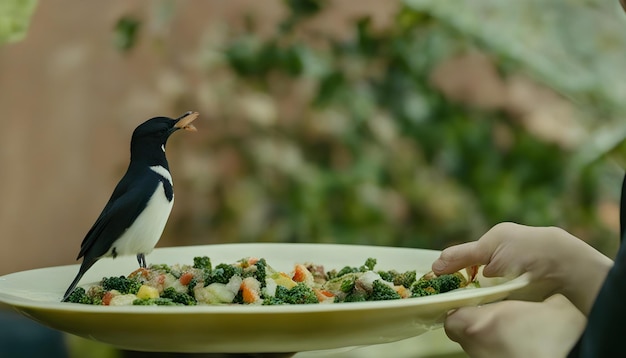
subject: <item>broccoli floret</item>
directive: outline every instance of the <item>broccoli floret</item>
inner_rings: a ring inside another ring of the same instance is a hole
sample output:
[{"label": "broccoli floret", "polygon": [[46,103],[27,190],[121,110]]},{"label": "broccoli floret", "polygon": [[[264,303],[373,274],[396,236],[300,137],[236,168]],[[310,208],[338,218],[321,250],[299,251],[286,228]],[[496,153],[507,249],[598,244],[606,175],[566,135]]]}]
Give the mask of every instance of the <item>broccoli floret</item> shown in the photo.
[{"label": "broccoli floret", "polygon": [[337,278],[351,273],[355,273],[359,271],[357,268],[353,267],[345,266],[345,267],[338,271],[332,278]]},{"label": "broccoli floret", "polygon": [[458,275],[454,274],[445,274],[447,275],[442,275],[434,279],[437,283],[439,289],[439,293],[449,292],[450,291],[459,288],[461,283],[461,279]]},{"label": "broccoli floret", "polygon": [[123,294],[136,294],[141,286],[142,283],[134,279],[127,278],[124,276],[120,276],[118,277],[113,277],[103,278],[101,285],[105,291],[116,290]]},{"label": "broccoli floret", "polygon": [[235,296],[232,301],[233,304],[245,304],[244,300],[243,299],[243,291],[241,290],[239,290]]},{"label": "broccoli floret", "polygon": [[152,271],[158,271],[164,273],[171,273],[171,271],[172,271],[170,266],[166,264],[152,264],[147,268]]},{"label": "broccoli floret", "polygon": [[103,287],[99,285],[96,285],[89,288],[86,293],[87,295],[91,300],[91,304],[96,305],[102,305],[102,299],[106,292],[103,288]]},{"label": "broccoli floret", "polygon": [[400,273],[394,270],[384,272],[378,272],[385,281],[391,282],[397,286],[401,285],[409,289],[417,279],[416,275],[416,271],[407,271],[403,273]]},{"label": "broccoli floret", "polygon": [[413,284],[410,288],[412,293],[412,297],[419,297],[432,295],[438,293],[439,288],[437,282],[433,279],[425,280],[427,279],[420,279]]},{"label": "broccoli floret", "polygon": [[398,273],[397,271],[393,270],[391,271],[379,271],[377,272],[381,277],[384,281],[391,282],[393,282],[394,279]]},{"label": "broccoli floret", "polygon": [[212,270],[212,266],[210,258],[206,256],[203,256],[199,257],[194,257],[193,260],[193,267],[197,269],[202,269],[207,271],[211,271]]},{"label": "broccoli floret", "polygon": [[401,297],[394,289],[380,280],[376,280],[373,282],[372,291],[367,299],[370,301],[391,300],[396,299],[400,299]]},{"label": "broccoli floret", "polygon": [[352,279],[347,279],[342,281],[341,283],[340,290],[345,293],[349,293],[355,288],[356,278],[354,277],[350,278]]},{"label": "broccoli floret", "polygon": [[376,264],[377,260],[373,258],[368,258],[362,266],[358,267],[354,267],[346,266],[337,272],[333,271],[328,271],[327,276],[328,280],[334,279],[351,273],[364,272],[373,270]]},{"label": "broccoli floret", "polygon": [[170,306],[180,306],[183,304],[177,303],[168,298],[165,298],[159,297],[157,298],[135,299],[132,304],[135,305],[149,305]]},{"label": "broccoli floret", "polygon": [[92,300],[86,293],[85,289],[81,287],[76,287],[71,293],[66,300],[67,302],[85,304],[92,304]]},{"label": "broccoli floret", "polygon": [[419,297],[428,296],[436,294],[436,293],[432,287],[425,287],[427,288],[413,286],[411,289],[412,294],[411,297]]},{"label": "broccoli floret", "polygon": [[378,261],[374,258],[371,258],[371,257],[367,259],[366,260],[364,264],[365,265],[360,266],[358,270],[360,272],[373,271],[374,268],[377,262]]},{"label": "broccoli floret", "polygon": [[260,258],[255,265],[256,267],[256,271],[254,271],[253,276],[256,279],[260,282],[262,288],[266,286],[266,274],[267,276],[266,270],[267,264],[265,258]]},{"label": "broccoli floret", "polygon": [[411,270],[413,271],[407,271],[394,279],[393,283],[396,285],[401,285],[407,288],[410,288],[413,283],[417,280],[417,275],[415,270]]},{"label": "broccoli floret", "polygon": [[459,288],[461,284],[462,280],[460,276],[456,274],[445,274],[432,279],[421,279],[415,282],[411,287],[412,297],[418,297],[431,295],[440,293],[444,293]]},{"label": "broccoli floret", "polygon": [[272,296],[270,296],[263,299],[262,305],[283,305],[287,303],[283,301],[282,300]]},{"label": "broccoli floret", "polygon": [[197,283],[198,283],[198,280],[194,275],[187,286],[187,294],[191,296],[194,296],[194,289]]},{"label": "broccoli floret", "polygon": [[368,296],[365,290],[354,290],[353,291],[348,293],[345,297],[342,302],[364,302],[368,300]]},{"label": "broccoli floret", "polygon": [[290,289],[279,285],[276,289],[275,298],[288,304],[308,304],[319,303],[314,291],[304,283],[300,282],[295,286]]},{"label": "broccoli floret", "polygon": [[170,288],[165,289],[161,295],[161,298],[165,298],[170,299],[175,303],[179,303],[185,305],[197,305],[197,302],[195,298],[186,293],[177,292],[173,287],[168,287]]},{"label": "broccoli floret", "polygon": [[235,275],[242,275],[242,268],[226,264],[218,264],[208,275],[205,280],[204,286],[208,286],[210,284],[215,282],[224,284],[228,283],[231,278]]}]

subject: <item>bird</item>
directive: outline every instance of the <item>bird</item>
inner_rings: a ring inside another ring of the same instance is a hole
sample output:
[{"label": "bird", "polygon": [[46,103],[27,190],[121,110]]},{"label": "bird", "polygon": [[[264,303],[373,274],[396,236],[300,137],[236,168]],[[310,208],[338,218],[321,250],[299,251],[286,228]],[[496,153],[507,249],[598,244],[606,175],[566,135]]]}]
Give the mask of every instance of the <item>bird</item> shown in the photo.
[{"label": "bird", "polygon": [[62,301],[66,301],[86,272],[102,257],[116,257],[122,255],[136,255],[140,268],[146,268],[145,255],[150,253],[160,239],[173,206],[174,195],[172,178],[165,152],[166,143],[171,134],[181,129],[194,132],[198,129],[191,123],[199,116],[198,112],[189,111],[178,118],[154,117],[137,126],[132,135],[130,147],[130,162],[126,172],[117,185],[101,213],[82,241],[77,259],[83,258],[78,273],[64,294]]}]

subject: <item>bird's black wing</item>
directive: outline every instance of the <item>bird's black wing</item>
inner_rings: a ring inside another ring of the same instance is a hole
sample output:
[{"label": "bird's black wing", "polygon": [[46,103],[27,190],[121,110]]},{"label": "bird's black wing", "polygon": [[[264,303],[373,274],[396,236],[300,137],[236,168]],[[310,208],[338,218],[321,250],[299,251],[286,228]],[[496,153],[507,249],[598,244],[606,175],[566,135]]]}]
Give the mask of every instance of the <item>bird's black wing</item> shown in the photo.
[{"label": "bird's black wing", "polygon": [[110,248],[114,241],[120,237],[131,225],[146,206],[149,200],[154,193],[159,182],[152,175],[134,175],[130,170],[117,185],[111,197],[100,215],[85,237],[82,243],[78,258],[85,256],[86,259],[96,259],[105,254]]}]

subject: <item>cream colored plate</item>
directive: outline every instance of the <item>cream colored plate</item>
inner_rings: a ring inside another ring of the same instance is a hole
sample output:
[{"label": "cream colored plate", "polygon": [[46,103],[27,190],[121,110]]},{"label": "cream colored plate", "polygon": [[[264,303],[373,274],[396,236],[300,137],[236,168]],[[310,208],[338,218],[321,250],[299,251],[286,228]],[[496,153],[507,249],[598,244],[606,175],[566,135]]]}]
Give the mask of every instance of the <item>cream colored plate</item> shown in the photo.
[{"label": "cream colored plate", "polygon": [[[146,351],[191,352],[296,352],[385,343],[419,335],[440,325],[448,310],[463,306],[477,305],[504,299],[512,292],[527,285],[528,279],[524,276],[508,281],[481,278],[482,287],[451,292],[434,296],[401,300],[355,303],[288,306],[198,306],[178,307],[128,306],[124,307],[94,306],[59,302],[65,290],[77,272],[78,264],[25,271],[0,277],[0,302],[10,305],[27,316],[53,328],[126,349]],[[255,244],[235,244],[158,248],[147,257],[148,263],[191,264],[194,256],[209,256],[213,264],[233,262],[244,257],[263,257],[274,269],[289,272],[295,263],[310,262],[323,265],[328,269],[362,265],[369,256],[378,259],[376,270],[417,270],[418,274],[430,271],[430,265],[439,255],[438,251],[406,248],[348,245],[259,243]],[[115,259],[102,259],[84,276],[80,284],[85,287],[96,283],[104,276],[127,275],[138,267],[134,257],[119,257]]]}]

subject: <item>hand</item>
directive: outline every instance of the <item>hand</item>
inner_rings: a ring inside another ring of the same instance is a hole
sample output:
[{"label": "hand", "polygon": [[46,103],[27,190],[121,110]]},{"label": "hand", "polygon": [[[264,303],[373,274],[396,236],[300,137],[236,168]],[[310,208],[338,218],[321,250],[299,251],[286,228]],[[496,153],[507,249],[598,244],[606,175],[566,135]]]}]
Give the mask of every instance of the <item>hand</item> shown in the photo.
[{"label": "hand", "polygon": [[464,307],[450,313],[445,322],[445,330],[449,338],[459,343],[472,358],[506,357],[511,358],[523,357],[544,358],[565,357],[576,342],[585,327],[586,317],[579,311],[562,295],[555,295],[542,302],[505,301],[477,307]]},{"label": "hand", "polygon": [[501,223],[492,228],[477,241],[453,246],[443,250],[439,258],[433,263],[432,268],[435,274],[451,273],[472,265],[484,265],[483,274],[487,277],[514,277],[526,272],[530,273],[531,284],[526,292],[532,292],[533,300],[541,301],[555,293],[562,293],[582,312],[587,315],[604,280],[613,263],[611,260],[581,240],[561,229],[553,227],[532,227],[509,223]]}]

